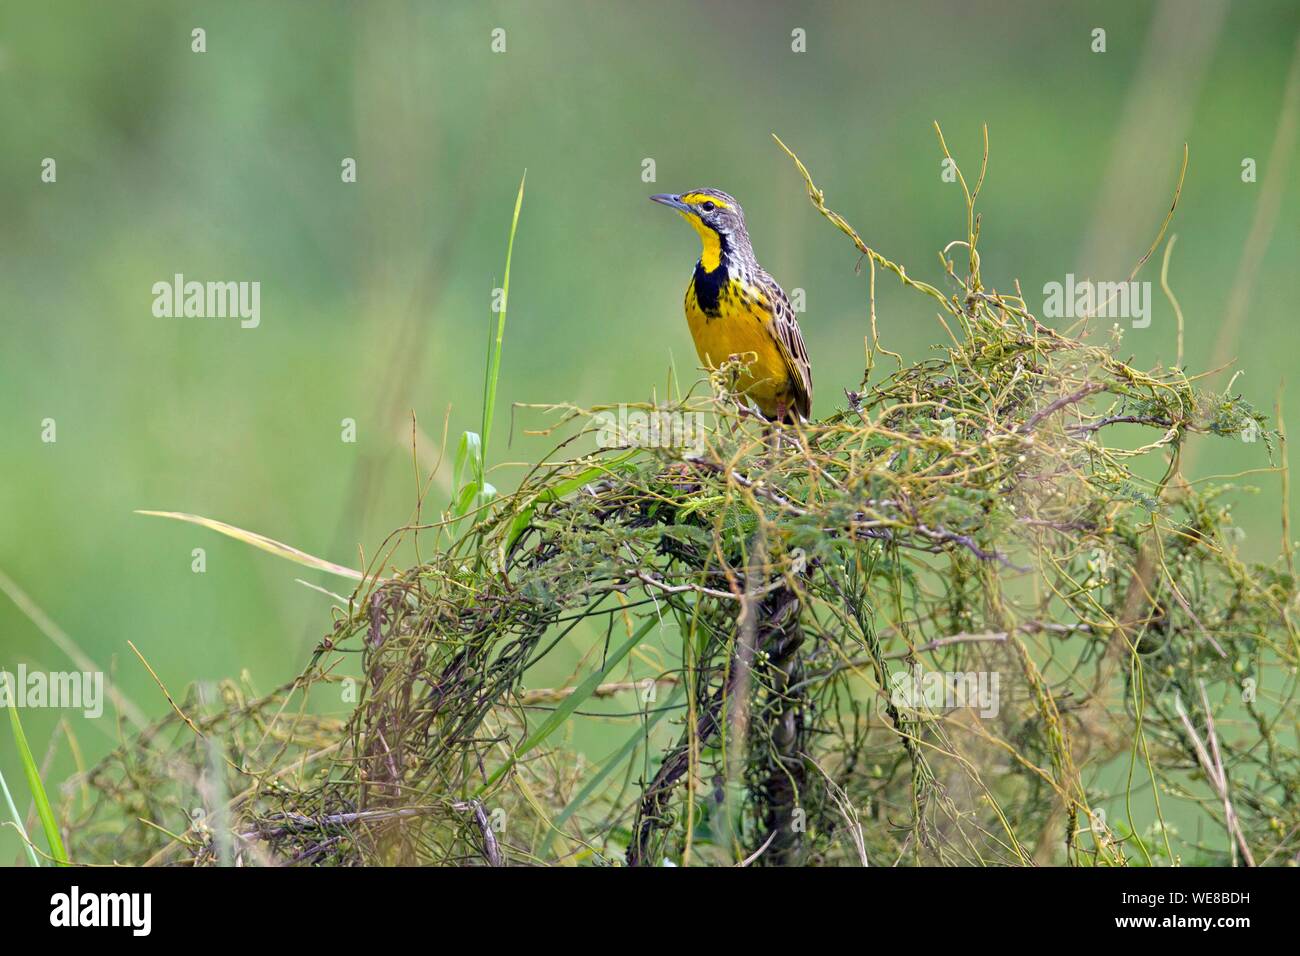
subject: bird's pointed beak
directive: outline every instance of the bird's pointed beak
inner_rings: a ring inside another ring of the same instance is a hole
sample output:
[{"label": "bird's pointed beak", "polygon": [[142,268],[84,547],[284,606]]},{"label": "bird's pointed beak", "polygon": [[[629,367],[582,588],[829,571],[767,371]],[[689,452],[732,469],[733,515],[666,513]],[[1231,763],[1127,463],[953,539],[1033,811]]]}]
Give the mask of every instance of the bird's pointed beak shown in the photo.
[{"label": "bird's pointed beak", "polygon": [[681,199],[679,195],[673,194],[657,194],[649,197],[652,201],[671,207],[679,211],[686,211],[689,207]]}]

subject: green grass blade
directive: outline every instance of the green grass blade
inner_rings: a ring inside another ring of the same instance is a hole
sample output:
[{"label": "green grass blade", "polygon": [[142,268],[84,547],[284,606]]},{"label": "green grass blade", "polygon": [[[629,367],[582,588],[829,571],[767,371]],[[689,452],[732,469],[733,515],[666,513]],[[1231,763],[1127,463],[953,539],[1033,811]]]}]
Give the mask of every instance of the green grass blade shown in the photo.
[{"label": "green grass blade", "polygon": [[495,333],[490,339],[485,376],[482,426],[480,430],[484,460],[486,456],[494,412],[507,310],[512,253],[524,194],[526,175],[525,171],[518,190],[508,242],[506,261],[502,289],[501,308],[497,318]]},{"label": "green grass blade", "polygon": [[32,866],[40,866],[40,860],[31,844],[25,829],[22,818],[16,807],[2,772],[0,772],[0,793],[3,793],[4,800],[14,826],[23,842],[24,848]]},{"label": "green grass blade", "polygon": [[520,759],[543,742],[562,725],[573,712],[593,694],[606,677],[648,633],[658,621],[652,617],[644,622],[627,640],[608,655],[603,667],[593,673],[556,707],[547,718],[518,748],[508,761],[501,765],[477,791],[480,795],[492,786]]},{"label": "green grass blade", "polygon": [[365,580],[362,572],[316,557],[291,546],[254,532],[247,531],[217,520],[187,513],[144,510],[136,510],[137,514],[163,517],[195,524],[215,531],[280,557],[308,567],[357,581]]},{"label": "green grass blade", "polygon": [[39,771],[29,747],[18,714],[18,708],[11,703],[8,708],[13,736],[50,850],[50,855],[61,865],[67,865],[68,860],[55,817],[39,775]]}]

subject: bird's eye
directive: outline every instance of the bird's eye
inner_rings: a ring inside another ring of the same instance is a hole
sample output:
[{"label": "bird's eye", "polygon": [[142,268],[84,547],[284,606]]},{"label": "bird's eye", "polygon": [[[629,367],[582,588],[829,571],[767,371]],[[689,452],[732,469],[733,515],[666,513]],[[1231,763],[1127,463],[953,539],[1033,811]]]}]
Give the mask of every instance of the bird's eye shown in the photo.
[{"label": "bird's eye", "polygon": [[706,212],[713,212],[717,208],[715,204],[711,201],[706,201],[701,204],[701,209]]}]

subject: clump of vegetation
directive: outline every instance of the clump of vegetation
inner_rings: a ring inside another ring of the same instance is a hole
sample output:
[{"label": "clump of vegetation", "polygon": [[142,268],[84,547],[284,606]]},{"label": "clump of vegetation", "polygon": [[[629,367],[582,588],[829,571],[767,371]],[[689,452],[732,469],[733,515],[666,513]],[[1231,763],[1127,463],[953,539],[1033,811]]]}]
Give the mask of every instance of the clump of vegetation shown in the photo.
[{"label": "clump of vegetation", "polygon": [[[1204,390],[1180,368],[1136,369],[1081,327],[1061,332],[1037,321],[1021,295],[986,289],[980,276],[978,184],[967,186],[965,234],[941,255],[945,293],[876,253],[833,211],[796,158],[813,203],[864,255],[868,284],[866,373],[838,413],[775,434],[729,396],[727,367],[711,376],[709,391],[611,416],[610,409],[553,408],[558,449],[504,496],[485,485],[480,442],[462,442],[456,500],[439,522],[407,526],[427,557],[414,568],[366,574],[302,678],[264,698],[233,682],[205,701],[193,694],[79,780],[95,795],[71,826],[73,860],[181,863],[782,865],[1287,863],[1300,853],[1296,585],[1289,542],[1274,565],[1247,564],[1238,554],[1228,486],[1188,481],[1179,468],[1188,441],[1256,439],[1271,452],[1278,436],[1245,400]],[[916,291],[944,337],[933,358],[907,366],[876,339],[875,283],[882,269]],[[552,691],[525,687],[539,661],[580,635],[587,653],[580,676]],[[588,722],[621,729],[621,743],[592,763],[565,733]],[[356,691],[346,720],[315,716],[310,697]],[[596,431],[602,441],[587,455],[568,451]]]}]

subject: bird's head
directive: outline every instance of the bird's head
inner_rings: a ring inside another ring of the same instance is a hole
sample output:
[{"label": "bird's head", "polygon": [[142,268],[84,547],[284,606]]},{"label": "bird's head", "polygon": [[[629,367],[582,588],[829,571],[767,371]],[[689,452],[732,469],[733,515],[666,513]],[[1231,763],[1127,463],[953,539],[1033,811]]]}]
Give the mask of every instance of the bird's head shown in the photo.
[{"label": "bird's head", "polygon": [[702,262],[707,272],[715,269],[724,254],[749,247],[743,211],[739,203],[727,193],[711,188],[702,188],[679,194],[661,194],[650,196],[651,200],[677,210],[698,232],[703,242]]}]

